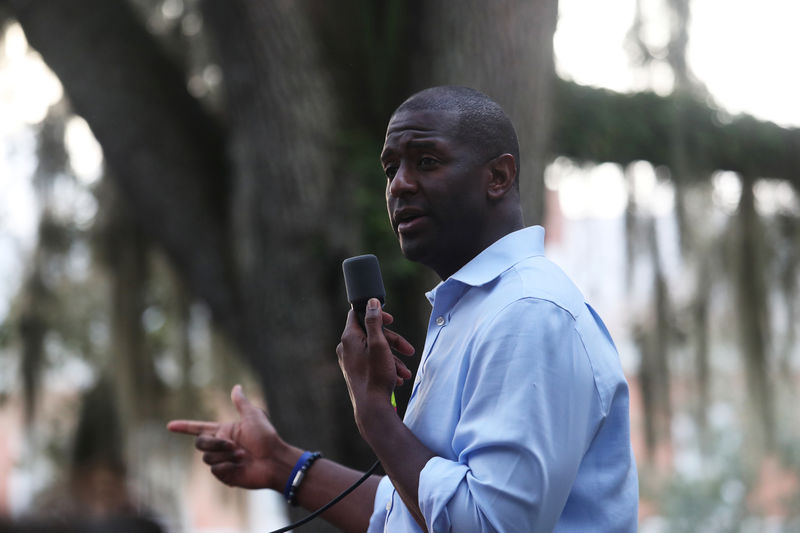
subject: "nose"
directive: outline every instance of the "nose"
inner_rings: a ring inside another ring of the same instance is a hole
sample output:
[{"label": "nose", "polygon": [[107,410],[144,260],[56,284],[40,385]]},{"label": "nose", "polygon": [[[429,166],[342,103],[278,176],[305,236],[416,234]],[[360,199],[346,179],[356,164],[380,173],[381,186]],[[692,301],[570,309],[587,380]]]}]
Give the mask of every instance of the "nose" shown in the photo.
[{"label": "nose", "polygon": [[387,187],[387,191],[390,196],[397,197],[415,193],[419,187],[416,178],[413,172],[408,169],[405,163],[402,163],[397,170],[394,176],[389,183]]}]

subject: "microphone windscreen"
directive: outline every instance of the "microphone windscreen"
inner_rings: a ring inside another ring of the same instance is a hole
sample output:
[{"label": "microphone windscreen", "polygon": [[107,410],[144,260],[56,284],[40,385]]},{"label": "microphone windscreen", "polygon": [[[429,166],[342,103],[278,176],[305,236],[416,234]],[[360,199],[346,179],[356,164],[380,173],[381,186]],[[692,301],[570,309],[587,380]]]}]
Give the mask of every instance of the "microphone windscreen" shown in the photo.
[{"label": "microphone windscreen", "polygon": [[348,301],[353,305],[354,309],[363,311],[368,300],[374,297],[380,300],[381,304],[385,304],[385,291],[377,256],[370,254],[352,257],[345,260],[342,265]]}]

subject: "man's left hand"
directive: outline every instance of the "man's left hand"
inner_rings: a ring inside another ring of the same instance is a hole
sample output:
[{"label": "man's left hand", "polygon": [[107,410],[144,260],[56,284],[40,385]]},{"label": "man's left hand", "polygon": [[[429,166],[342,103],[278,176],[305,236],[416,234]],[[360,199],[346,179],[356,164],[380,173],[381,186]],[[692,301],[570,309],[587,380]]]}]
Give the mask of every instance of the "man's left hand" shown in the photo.
[{"label": "man's left hand", "polygon": [[381,408],[390,405],[391,395],[395,387],[401,385],[412,376],[410,370],[394,353],[406,356],[412,356],[415,350],[409,342],[397,333],[383,328],[393,322],[393,316],[381,310],[379,300],[371,299],[367,306],[365,318],[366,333],[362,330],[357,321],[355,312],[350,310],[340,343],[336,350],[339,362],[347,384],[357,423],[361,429],[360,418],[368,414],[374,408]]}]

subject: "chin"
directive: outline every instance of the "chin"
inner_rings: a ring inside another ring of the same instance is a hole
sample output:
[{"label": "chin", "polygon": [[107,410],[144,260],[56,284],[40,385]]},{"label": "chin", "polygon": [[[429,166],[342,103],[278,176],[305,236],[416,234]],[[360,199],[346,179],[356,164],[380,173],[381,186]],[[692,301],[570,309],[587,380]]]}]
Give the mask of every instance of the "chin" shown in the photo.
[{"label": "chin", "polygon": [[413,262],[417,262],[425,265],[429,264],[426,260],[430,253],[431,247],[419,242],[414,242],[404,241],[401,237],[400,244],[401,251],[405,258]]}]

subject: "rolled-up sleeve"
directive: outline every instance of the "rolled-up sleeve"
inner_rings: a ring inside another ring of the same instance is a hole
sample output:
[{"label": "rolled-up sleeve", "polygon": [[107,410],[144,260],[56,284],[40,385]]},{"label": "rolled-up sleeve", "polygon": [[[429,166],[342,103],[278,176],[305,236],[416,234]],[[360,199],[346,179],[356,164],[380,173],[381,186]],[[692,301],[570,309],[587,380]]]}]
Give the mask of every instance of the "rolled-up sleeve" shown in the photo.
[{"label": "rolled-up sleeve", "polygon": [[381,480],[376,491],[373,510],[368,529],[368,533],[381,532],[384,530],[384,525],[388,511],[387,504],[391,502],[394,489],[388,476],[384,476]]},{"label": "rolled-up sleeve", "polygon": [[424,466],[419,479],[419,506],[431,532],[549,531],[553,529],[566,502],[583,456],[602,417],[590,363],[571,314],[547,300],[527,298],[518,300],[502,309],[474,339],[465,373],[458,419],[452,438],[452,458],[434,457]]}]

